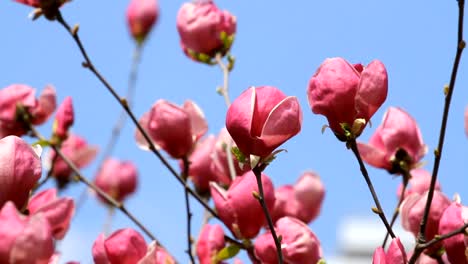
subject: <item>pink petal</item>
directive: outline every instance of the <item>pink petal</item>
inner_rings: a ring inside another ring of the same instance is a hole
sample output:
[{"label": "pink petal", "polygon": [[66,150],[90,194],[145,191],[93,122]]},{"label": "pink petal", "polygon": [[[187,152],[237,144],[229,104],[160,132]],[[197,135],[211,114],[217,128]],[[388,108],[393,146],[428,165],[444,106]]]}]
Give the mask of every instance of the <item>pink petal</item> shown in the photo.
[{"label": "pink petal", "polygon": [[388,81],[387,72],[383,63],[378,60],[374,60],[369,64],[365,67],[361,74],[361,77],[357,94],[356,95],[356,109],[358,112],[358,118],[364,118],[367,122],[386,100],[388,88]]}]

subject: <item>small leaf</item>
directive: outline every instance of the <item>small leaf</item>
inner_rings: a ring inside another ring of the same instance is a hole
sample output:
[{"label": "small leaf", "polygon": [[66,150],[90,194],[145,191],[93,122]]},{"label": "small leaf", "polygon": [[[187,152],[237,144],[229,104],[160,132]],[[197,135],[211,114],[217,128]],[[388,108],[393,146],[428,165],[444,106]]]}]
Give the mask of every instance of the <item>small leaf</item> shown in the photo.
[{"label": "small leaf", "polygon": [[238,254],[240,250],[240,247],[234,244],[228,245],[230,246],[225,247],[218,252],[215,258],[217,262],[232,258]]},{"label": "small leaf", "polygon": [[48,147],[52,145],[50,141],[46,140],[38,140],[38,141],[33,143],[32,145],[35,146],[33,145],[38,145],[42,147]]},{"label": "small leaf", "polygon": [[232,154],[234,155],[239,162],[244,163],[244,162],[246,159],[245,155],[241,152],[239,148],[235,146],[234,145],[231,149]]}]

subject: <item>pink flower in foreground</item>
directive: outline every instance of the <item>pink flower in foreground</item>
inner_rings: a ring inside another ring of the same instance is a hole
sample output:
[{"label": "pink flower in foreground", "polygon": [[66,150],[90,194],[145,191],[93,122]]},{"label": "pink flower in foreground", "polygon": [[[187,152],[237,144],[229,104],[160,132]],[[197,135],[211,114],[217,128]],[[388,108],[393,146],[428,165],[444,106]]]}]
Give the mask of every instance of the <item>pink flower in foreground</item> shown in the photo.
[{"label": "pink flower in foreground", "polygon": [[315,219],[319,215],[325,192],[325,188],[318,175],[312,172],[305,172],[298,180],[294,186],[290,185],[285,185],[276,189],[275,194],[276,200],[274,209],[272,213],[273,221],[285,216],[289,216],[294,217],[306,223],[308,223]]},{"label": "pink flower in foreground", "polygon": [[126,228],[115,231],[110,237],[106,238],[101,233],[93,245],[92,252],[95,264],[135,264],[144,257],[147,251],[147,246],[143,237],[136,231],[130,228]]},{"label": "pink flower in foreground", "polygon": [[[72,134],[70,134],[68,138],[62,143],[61,150],[63,154],[79,168],[82,168],[89,164],[95,157],[97,153],[97,148],[89,145],[85,140],[79,136]],[[65,162],[61,157],[57,157],[55,163],[53,164],[52,175],[56,178],[58,182],[61,187],[70,181],[70,177],[73,171]],[[57,154],[53,150],[50,155],[49,160],[52,162]]]},{"label": "pink flower in foreground", "polygon": [[8,201],[0,211],[0,263],[17,263],[40,264],[47,264],[54,252],[53,240],[50,228],[47,219],[40,213],[27,218],[19,214],[14,204]]},{"label": "pink flower in foreground", "polygon": [[267,156],[283,143],[300,132],[302,121],[302,112],[298,101],[296,97],[284,95],[279,89],[269,86],[264,86],[260,87],[252,87],[243,92],[232,104],[227,111],[226,123],[226,127],[236,144],[243,154],[247,156],[252,155],[263,157]]},{"label": "pink flower in foreground", "polygon": [[[196,142],[200,138],[207,132],[207,123],[201,110],[194,102],[187,100],[182,107],[177,106],[164,100],[159,100],[151,107],[150,111],[144,114],[139,121],[139,122],[146,131],[153,141],[157,148],[161,148],[167,152],[173,158],[178,159],[188,155]],[[141,148],[148,149],[148,144],[142,134],[137,130],[135,135],[137,143]]]},{"label": "pink flower in foreground", "polygon": [[208,62],[218,53],[224,54],[230,49],[236,29],[236,18],[227,11],[219,10],[213,1],[199,0],[192,2],[183,4],[178,13],[177,18],[177,27],[181,40],[180,42],[183,50],[186,55],[196,61]]},{"label": "pink flower in foreground", "polygon": [[[290,217],[283,217],[276,222],[275,229],[277,235],[282,237],[281,245],[284,261],[283,263],[292,264],[317,263],[320,259],[322,254],[319,240],[306,224],[296,218]],[[276,264],[278,261],[275,244],[270,231],[269,231],[259,236],[255,241],[254,248],[255,254],[263,264]]]},{"label": "pink flower in foreground", "polygon": [[15,136],[8,136],[0,140],[0,208],[8,201],[12,201],[18,209],[22,209],[24,207],[28,200],[30,192],[41,176],[42,171],[40,158],[28,144],[20,138]]},{"label": "pink flower in foreground", "polygon": [[[416,238],[420,228],[420,223],[423,217],[425,207],[427,199],[427,191],[422,195],[414,193],[406,197],[400,207],[401,221],[404,229],[411,232]],[[438,234],[439,224],[440,219],[445,210],[451,203],[449,199],[444,194],[439,191],[434,191],[434,194],[430,209],[430,213],[427,222],[425,236],[428,241],[434,238],[435,235]]]},{"label": "pink flower in foreground", "polygon": [[374,252],[373,259],[373,264],[405,264],[407,263],[407,259],[405,250],[399,238],[398,237],[393,239],[386,253],[382,247],[377,248]]},{"label": "pink flower in foreground", "polygon": [[346,141],[347,137],[342,127],[353,133],[354,138],[359,136],[367,123],[384,102],[386,100],[388,87],[388,79],[385,67],[379,60],[374,60],[365,67],[359,64],[353,66],[343,58],[329,58],[324,61],[309,82],[307,91],[308,101],[313,113],[323,115],[328,119],[329,126],[339,140]]},{"label": "pink flower in foreground", "polygon": [[65,140],[68,136],[68,132],[69,128],[73,125],[74,121],[74,111],[73,107],[72,98],[70,97],[66,97],[60,106],[58,107],[53,127],[53,132],[56,137],[57,137],[61,140]]},{"label": "pink flower in foreground", "polygon": [[0,90],[0,138],[9,135],[23,136],[27,132],[25,126],[19,118],[17,111],[18,106],[22,106],[29,114],[31,123],[35,125],[39,125],[43,123],[48,119],[55,109],[56,105],[56,98],[55,91],[52,86],[47,86],[43,91],[38,99],[35,98],[35,89],[29,86],[21,84],[14,84]]},{"label": "pink flower in foreground", "polygon": [[390,173],[398,173],[403,169],[411,169],[416,167],[427,151],[427,148],[422,139],[422,135],[416,122],[410,115],[400,108],[390,107],[385,114],[382,123],[371,137],[368,144],[358,143],[359,151],[364,161],[373,166],[379,168],[387,169]]},{"label": "pink flower in foreground", "polygon": [[42,213],[48,221],[52,232],[55,239],[62,239],[65,235],[69,228],[71,220],[74,214],[75,208],[74,202],[72,198],[67,197],[57,198],[57,189],[47,189],[33,196],[30,201],[28,205],[28,209],[31,215]]},{"label": "pink flower in foreground", "polygon": [[[408,183],[408,185],[405,191],[404,196],[405,197],[413,193],[417,193],[422,195],[424,193],[429,190],[431,178],[431,174],[427,170],[418,168],[410,171],[411,177]],[[400,198],[403,187],[403,183],[402,183],[398,186],[397,193],[397,197]],[[435,190],[436,190],[440,191],[441,189],[440,185],[438,181],[436,181]]]},{"label": "pink flower in foreground", "polygon": [[137,171],[136,167],[133,162],[129,161],[120,161],[113,159],[108,159],[104,161],[104,162],[100,170],[95,178],[95,185],[105,192],[118,201],[122,201],[126,197],[136,191],[137,183]]},{"label": "pink flower in foreground", "polygon": [[159,16],[159,9],[158,4],[156,0],[131,0],[126,13],[127,23],[131,34],[137,43],[142,44],[148,34],[152,29],[154,25],[157,21]]},{"label": "pink flower in foreground", "polygon": [[[214,183],[210,183],[211,191],[211,195],[220,218],[223,222],[232,232],[238,238],[243,238],[250,239],[255,237],[258,233],[260,228],[266,223],[262,208],[258,200],[252,194],[254,191],[258,193],[258,188],[255,175],[251,170],[242,176],[236,178],[232,183],[228,190],[223,189]],[[273,210],[275,200],[273,182],[263,173],[261,178],[263,186],[266,205],[270,212]]]},{"label": "pink flower in foreground", "polygon": [[[466,223],[468,223],[468,207],[462,205],[458,202],[453,202],[443,213],[440,220],[439,225],[438,234],[445,234],[453,231],[462,227]],[[468,264],[468,260],[466,259],[465,252],[467,248],[465,244],[465,236],[462,234],[458,234],[442,241],[447,255],[448,260],[452,263],[463,264]]]},{"label": "pink flower in foreground", "polygon": [[217,253],[222,249],[223,249],[225,245],[224,232],[221,226],[217,224],[213,225],[205,224],[202,229],[197,242],[196,247],[196,251],[200,264],[213,264]]}]

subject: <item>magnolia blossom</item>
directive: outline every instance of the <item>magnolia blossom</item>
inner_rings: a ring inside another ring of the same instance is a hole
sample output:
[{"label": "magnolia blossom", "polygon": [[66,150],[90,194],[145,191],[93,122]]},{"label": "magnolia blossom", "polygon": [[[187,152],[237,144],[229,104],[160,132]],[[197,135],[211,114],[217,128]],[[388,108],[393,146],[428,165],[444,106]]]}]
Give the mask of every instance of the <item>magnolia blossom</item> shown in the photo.
[{"label": "magnolia blossom", "polygon": [[31,215],[42,213],[45,217],[49,223],[53,235],[55,239],[62,239],[65,235],[69,228],[75,210],[75,206],[74,202],[72,198],[67,197],[57,198],[57,189],[47,189],[33,196],[29,202],[27,207]]},{"label": "magnolia blossom", "polygon": [[[187,100],[182,107],[177,106],[164,100],[158,100],[152,107],[149,112],[145,113],[139,121],[141,125],[146,131],[157,148],[161,148],[167,152],[172,157],[177,159],[182,158],[188,155],[199,138],[205,134],[208,128],[205,118],[202,111],[194,102]],[[138,145],[144,149],[148,149],[148,144],[142,134],[137,130],[135,136]]]},{"label": "magnolia blossom", "polygon": [[127,196],[135,192],[137,185],[137,171],[136,167],[133,162],[129,161],[120,161],[113,159],[108,159],[104,161],[104,162],[95,179],[95,185],[108,194],[116,200],[121,201]]},{"label": "magnolia blossom", "polygon": [[[283,255],[284,263],[292,264],[317,263],[320,259],[322,254],[319,240],[314,233],[310,230],[308,226],[298,219],[291,217],[283,217],[278,220],[275,225],[275,230],[278,236],[282,236],[281,244],[281,248]],[[275,244],[270,231],[268,231],[258,237],[255,241],[254,248],[255,254],[262,263],[267,264],[276,264],[278,261]]]},{"label": "magnolia blossom", "polygon": [[374,114],[380,107],[386,99],[388,87],[388,79],[385,67],[379,60],[374,60],[365,67],[360,64],[352,65],[343,58],[329,58],[324,61],[310,80],[307,91],[308,101],[313,113],[323,115],[327,118],[330,128],[338,138],[343,141],[347,140],[347,135],[343,128],[351,132],[354,138],[359,136],[367,123]]},{"label": "magnolia blossom", "polygon": [[[93,146],[88,145],[85,139],[77,135],[70,134],[66,140],[62,143],[61,148],[61,152],[72,162],[79,168],[82,168],[88,165],[95,157],[97,153],[97,148]],[[48,160],[52,163],[55,158],[55,162],[53,163],[52,174],[57,180],[60,187],[69,182],[70,181],[70,177],[73,172],[72,170],[63,159],[59,156],[56,157],[57,154],[52,150]]]},{"label": "magnolia blossom", "polygon": [[225,245],[224,232],[221,226],[216,224],[217,225],[211,225],[207,224],[204,225],[197,241],[196,247],[196,251],[200,264],[212,264],[215,257],[218,252],[223,249]]},{"label": "magnolia blossom", "polygon": [[134,39],[140,44],[143,42],[148,34],[152,29],[154,25],[157,21],[159,16],[159,8],[158,4],[156,0],[131,0],[126,13],[127,22],[129,30]]},{"label": "magnolia blossom", "polygon": [[56,96],[54,88],[51,86],[47,86],[43,91],[38,99],[35,98],[35,89],[27,85],[19,84],[14,84],[0,90],[0,138],[9,135],[23,136],[27,131],[25,126],[18,115],[18,107],[21,106],[29,115],[31,123],[35,125],[39,125],[46,122],[55,109],[56,105]]},{"label": "magnolia blossom", "polygon": [[8,201],[10,201],[14,203],[18,209],[22,209],[24,207],[28,200],[30,192],[41,176],[42,171],[40,158],[28,144],[20,138],[15,136],[8,136],[0,140],[0,208]]},{"label": "magnolia blossom", "polygon": [[69,128],[73,125],[74,121],[74,111],[73,107],[72,98],[70,97],[66,97],[60,106],[58,107],[54,123],[53,130],[54,135],[60,139],[61,140],[65,140],[68,136],[68,132]]},{"label": "magnolia blossom", "polygon": [[392,240],[392,241],[386,253],[382,247],[377,248],[374,252],[373,259],[373,264],[405,264],[407,263],[407,259],[405,250],[399,238],[398,237],[393,239]]},{"label": "magnolia blossom", "polygon": [[273,220],[276,220],[284,216],[292,216],[306,223],[310,222],[316,218],[320,212],[325,193],[325,188],[318,175],[312,172],[305,172],[297,181],[295,185],[285,185],[280,187],[275,190],[275,198],[276,196],[275,206],[272,215]]},{"label": "magnolia blossom", "polygon": [[385,114],[382,123],[371,137],[368,144],[358,143],[359,151],[364,161],[375,167],[385,169],[392,173],[399,173],[403,170],[409,170],[416,167],[427,151],[427,147],[423,142],[421,133],[415,120],[410,115],[400,108],[390,107]]},{"label": "magnolia blossom", "polygon": [[[438,233],[441,234],[445,234],[453,231],[462,227],[466,223],[468,223],[468,207],[462,205],[456,201],[451,203],[451,205],[446,208],[441,217],[439,224]],[[465,252],[467,248],[467,245],[465,245],[465,238],[464,234],[458,234],[442,241],[447,257],[450,263],[464,264],[468,264],[468,260],[466,259]]]},{"label": "magnolia blossom", "polygon": [[[250,239],[255,237],[259,232],[261,227],[266,223],[262,208],[258,200],[253,196],[253,192],[259,193],[255,175],[251,170],[242,176],[236,178],[232,183],[228,190],[223,189],[215,183],[210,183],[211,193],[215,206],[220,218],[223,222],[232,232],[238,238],[243,238]],[[273,209],[275,200],[273,182],[263,173],[261,177],[264,193],[264,200],[270,213]]]},{"label": "magnolia blossom", "polygon": [[226,127],[236,144],[243,154],[247,156],[252,155],[265,157],[272,153],[275,149],[292,137],[299,133],[301,129],[302,119],[302,112],[297,98],[292,96],[287,96],[277,88],[269,86],[263,86],[259,87],[252,87],[243,92],[232,104],[227,111],[226,122]]},{"label": "magnolia blossom", "polygon": [[[424,193],[429,190],[431,178],[431,173],[424,169],[417,168],[410,171],[411,178],[409,179],[408,184],[405,191],[404,196],[405,197],[413,193],[417,193],[422,195]],[[403,189],[403,183],[402,183],[398,186],[397,193],[397,197],[399,198],[401,197],[401,193]],[[438,181],[436,181],[435,190],[441,191],[441,189],[440,185]]]},{"label": "magnolia blossom", "polygon": [[183,50],[186,55],[196,61],[208,62],[212,58],[218,53],[223,55],[230,49],[236,29],[236,18],[227,11],[219,10],[213,1],[209,0],[198,0],[193,2],[184,3],[180,9],[177,16],[177,29],[181,38],[180,42]]},{"label": "magnolia blossom", "polygon": [[41,213],[36,214],[28,218],[19,214],[15,206],[12,202],[7,202],[0,211],[0,263],[17,263],[40,264],[47,264],[54,252],[53,238],[49,224],[45,216]]}]

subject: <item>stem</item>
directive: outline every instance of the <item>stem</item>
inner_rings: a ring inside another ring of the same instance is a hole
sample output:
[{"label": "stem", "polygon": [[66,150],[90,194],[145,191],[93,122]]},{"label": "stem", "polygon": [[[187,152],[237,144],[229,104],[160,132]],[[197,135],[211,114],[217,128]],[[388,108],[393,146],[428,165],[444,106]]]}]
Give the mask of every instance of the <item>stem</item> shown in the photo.
[{"label": "stem", "polygon": [[[186,213],[187,217],[187,251],[186,251],[189,256],[190,259],[192,264],[196,264],[192,253],[192,245],[191,226],[191,222],[192,214],[190,209],[189,196],[187,189],[186,188],[184,192],[185,194]],[[190,165],[189,161],[186,156],[184,159],[183,157],[183,166],[184,168],[182,173],[182,177],[186,184],[189,173],[189,165]]]},{"label": "stem", "polygon": [[271,233],[275,243],[278,258],[278,262],[279,264],[283,264],[283,256],[281,247],[281,243],[277,235],[269,212],[265,202],[264,200],[264,196],[263,187],[261,179],[261,170],[257,165],[256,167],[252,169],[252,170],[256,177],[257,184],[259,191],[259,196],[255,198],[257,198],[261,205]]},{"label": "stem", "polygon": [[[406,190],[408,183],[408,181],[407,180],[403,180],[403,187],[400,194],[400,198],[398,203],[395,209],[390,223],[390,227],[392,228],[398,217],[400,211],[400,207],[404,199],[404,194]],[[389,232],[387,232],[383,242],[382,244],[382,248],[385,248],[389,235]],[[405,177],[407,177],[406,175],[402,177],[404,178],[402,179],[410,179]]]},{"label": "stem", "polygon": [[118,102],[128,115],[136,126],[137,130],[141,133],[147,142],[149,149],[162,163],[177,180],[190,194],[193,197],[215,217],[219,219],[217,213],[194,191],[190,188],[178,174],[176,171],[162,155],[156,148],[150,137],[139,123],[135,116],[129,107],[127,100],[126,100],[118,95],[115,90],[100,73],[95,67],[92,63],[79,37],[77,30],[72,29],[66,22],[59,11],[57,14],[56,20],[66,29],[73,38],[85,60],[83,66],[90,70],[100,81]]},{"label": "stem", "polygon": [[348,145],[349,145],[356,158],[358,161],[362,175],[363,175],[366,182],[368,186],[372,196],[375,204],[377,208],[377,210],[372,210],[377,214],[378,214],[385,226],[388,232],[392,238],[396,237],[391,227],[388,222],[384,212],[380,204],[379,200],[372,183],[364,163],[363,162],[361,156],[357,147],[356,141],[357,140],[353,139],[348,141]]},{"label": "stem", "polygon": [[437,148],[434,152],[435,157],[431,180],[430,187],[428,194],[427,202],[425,208],[423,217],[420,226],[418,237],[418,243],[424,243],[426,239],[425,234],[427,222],[433,197],[438,174],[439,167],[441,159],[444,143],[446,128],[448,120],[448,116],[452,97],[455,85],[458,69],[462,54],[462,52],[465,46],[465,42],[463,39],[463,29],[464,7],[464,0],[458,0],[459,13],[458,22],[458,35],[457,40],[456,55],[454,61],[449,85],[447,90],[445,90],[446,94],[445,98],[445,102],[442,120],[439,137],[439,140]]}]

